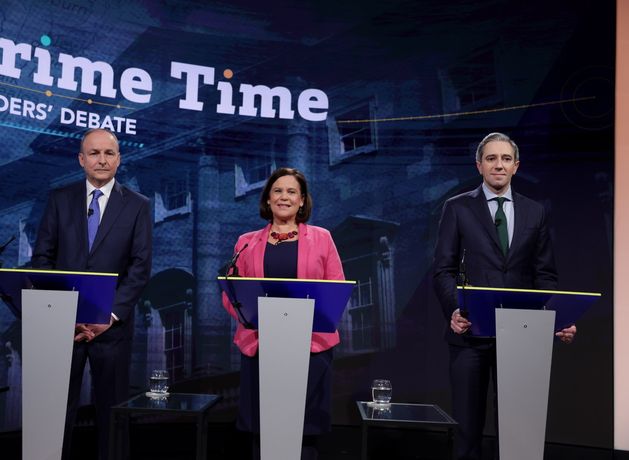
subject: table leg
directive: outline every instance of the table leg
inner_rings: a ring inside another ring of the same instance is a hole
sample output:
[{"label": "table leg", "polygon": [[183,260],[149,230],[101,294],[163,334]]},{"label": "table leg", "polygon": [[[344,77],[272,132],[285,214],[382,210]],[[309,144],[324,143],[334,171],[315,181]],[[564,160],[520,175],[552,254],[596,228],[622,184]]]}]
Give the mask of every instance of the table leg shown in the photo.
[{"label": "table leg", "polygon": [[363,460],[367,460],[368,456],[367,450],[368,446],[368,428],[366,424],[362,422],[362,434],[361,438],[362,442],[361,453],[361,459]]},{"label": "table leg", "polygon": [[447,458],[451,460],[453,457],[453,429],[448,427],[447,432]]},{"label": "table leg", "polygon": [[196,460],[207,460],[207,442],[208,422],[208,418],[205,413],[201,413],[197,418],[196,449],[197,454],[196,455]]}]

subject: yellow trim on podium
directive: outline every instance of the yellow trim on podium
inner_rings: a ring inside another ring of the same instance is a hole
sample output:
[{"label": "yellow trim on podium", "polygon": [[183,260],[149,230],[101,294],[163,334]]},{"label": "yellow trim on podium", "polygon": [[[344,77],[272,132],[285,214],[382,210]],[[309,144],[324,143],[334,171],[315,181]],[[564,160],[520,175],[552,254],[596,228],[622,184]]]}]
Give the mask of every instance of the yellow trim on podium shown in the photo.
[{"label": "yellow trim on podium", "polygon": [[[356,281],[348,280],[334,280],[312,279],[304,279],[300,278],[296,279],[272,278],[266,278],[244,277],[229,277],[230,280],[245,280],[272,281],[295,282],[315,282],[320,283],[324,282],[333,283],[356,284]],[[216,278],[221,280],[225,280],[228,278],[224,276],[220,276]]]},{"label": "yellow trim on podium", "polygon": [[[589,292],[567,291],[544,290],[530,289],[502,288],[483,287],[475,286],[465,286],[464,289],[467,290],[488,291],[507,292],[519,292],[540,293],[572,295],[594,296],[599,298],[603,294],[596,292]],[[457,289],[461,290],[464,288],[461,286],[457,286]]]},{"label": "yellow trim on podium", "polygon": [[116,277],[119,275],[116,273],[92,272],[68,271],[52,270],[26,269],[0,269],[0,272],[28,273],[40,273],[70,275],[82,275],[105,276],[111,276]]}]

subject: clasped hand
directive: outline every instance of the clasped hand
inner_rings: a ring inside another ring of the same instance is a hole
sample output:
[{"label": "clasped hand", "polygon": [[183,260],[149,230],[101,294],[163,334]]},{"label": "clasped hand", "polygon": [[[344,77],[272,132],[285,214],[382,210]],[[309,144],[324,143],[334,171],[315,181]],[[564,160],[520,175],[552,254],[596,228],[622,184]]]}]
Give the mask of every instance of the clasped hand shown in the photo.
[{"label": "clasped hand", "polygon": [[89,342],[110,328],[114,320],[113,317],[110,320],[109,324],[75,324],[75,334],[74,341],[77,342],[85,341]]},{"label": "clasped hand", "polygon": [[452,314],[450,324],[451,329],[457,334],[463,334],[468,331],[472,324],[470,321],[463,317],[460,313],[460,309],[457,308]]}]

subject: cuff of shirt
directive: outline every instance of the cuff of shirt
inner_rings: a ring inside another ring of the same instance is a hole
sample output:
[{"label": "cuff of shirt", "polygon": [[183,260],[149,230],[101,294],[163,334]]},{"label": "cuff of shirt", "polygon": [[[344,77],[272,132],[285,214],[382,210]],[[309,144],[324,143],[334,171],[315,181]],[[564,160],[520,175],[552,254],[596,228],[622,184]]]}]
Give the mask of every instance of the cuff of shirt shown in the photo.
[{"label": "cuff of shirt", "polygon": [[119,321],[119,318],[113,313],[111,313],[112,318],[113,316],[114,321]]}]

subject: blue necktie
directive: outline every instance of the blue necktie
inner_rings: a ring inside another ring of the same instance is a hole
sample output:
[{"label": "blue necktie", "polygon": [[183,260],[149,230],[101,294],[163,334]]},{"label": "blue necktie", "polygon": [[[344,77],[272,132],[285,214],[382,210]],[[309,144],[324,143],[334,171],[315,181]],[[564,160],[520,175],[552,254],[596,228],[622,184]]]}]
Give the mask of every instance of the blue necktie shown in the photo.
[{"label": "blue necktie", "polygon": [[93,197],[88,210],[88,232],[89,250],[91,251],[92,246],[97,232],[100,221],[100,208],[98,198],[103,195],[103,192],[96,188],[92,193]]}]

